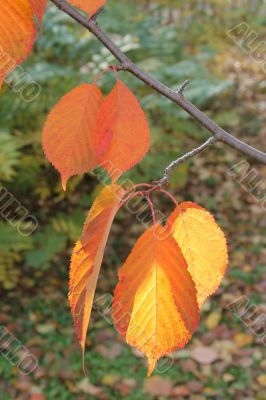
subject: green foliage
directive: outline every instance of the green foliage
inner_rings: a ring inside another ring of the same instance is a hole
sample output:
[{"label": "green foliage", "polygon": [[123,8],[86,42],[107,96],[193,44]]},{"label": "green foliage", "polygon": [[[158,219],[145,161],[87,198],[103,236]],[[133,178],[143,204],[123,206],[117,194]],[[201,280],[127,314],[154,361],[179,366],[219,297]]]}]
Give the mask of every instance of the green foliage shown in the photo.
[{"label": "green foliage", "polygon": [[50,226],[48,226],[45,231],[37,233],[34,238],[33,243],[33,248],[26,253],[25,260],[28,266],[35,268],[46,268],[50,266],[51,261],[65,248],[66,244],[66,237],[57,233],[52,231]]},{"label": "green foliage", "polygon": [[9,132],[5,132],[1,131],[0,134],[0,150],[1,148],[0,157],[0,175],[2,180],[10,181],[14,177],[15,173],[15,168],[18,164],[20,160],[20,153],[18,149],[18,145],[14,139]]},{"label": "green foliage", "polygon": [[27,249],[31,247],[32,245],[32,238],[30,237],[25,237],[20,234],[15,228],[7,223],[1,222],[0,223],[0,251],[5,252],[9,252],[14,251],[19,252]]},{"label": "green foliage", "polygon": [[3,288],[7,290],[13,289],[19,283],[20,272],[19,268],[15,268],[15,265],[18,265],[23,259],[21,254],[32,246],[32,239],[29,237],[25,237],[21,236],[17,230],[12,226],[7,223],[0,222],[0,284],[2,284]]}]

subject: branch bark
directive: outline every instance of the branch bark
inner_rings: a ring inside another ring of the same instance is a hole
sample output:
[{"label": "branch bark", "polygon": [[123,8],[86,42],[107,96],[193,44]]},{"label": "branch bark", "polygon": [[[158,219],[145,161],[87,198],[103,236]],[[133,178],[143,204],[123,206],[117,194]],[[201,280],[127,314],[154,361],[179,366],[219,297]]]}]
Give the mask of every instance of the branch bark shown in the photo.
[{"label": "branch bark", "polygon": [[159,93],[179,106],[189,114],[210,132],[217,141],[223,142],[243,154],[248,156],[261,163],[266,165],[266,153],[263,152],[243,142],[232,135],[219,126],[189,101],[184,96],[182,91],[176,92],[155,79],[151,76],[143,71],[136,65],[122,52],[105,32],[103,32],[94,19],[90,19],[90,20],[78,11],[64,0],[51,0],[58,8],[67,14],[81,25],[90,31],[114,56],[121,64],[120,69],[127,71],[132,74]]},{"label": "branch bark", "polygon": [[170,163],[165,169],[163,178],[156,182],[155,183],[159,186],[165,186],[169,184],[170,176],[174,169],[181,164],[187,160],[199,154],[204,151],[218,140],[214,137],[210,137],[208,140],[198,147],[189,152],[175,160]]}]

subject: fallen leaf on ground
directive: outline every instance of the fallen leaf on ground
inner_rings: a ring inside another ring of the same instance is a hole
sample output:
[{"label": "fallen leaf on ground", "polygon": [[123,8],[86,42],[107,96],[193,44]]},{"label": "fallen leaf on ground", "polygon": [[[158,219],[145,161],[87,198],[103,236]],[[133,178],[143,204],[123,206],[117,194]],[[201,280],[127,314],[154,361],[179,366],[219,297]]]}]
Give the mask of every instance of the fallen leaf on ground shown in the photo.
[{"label": "fallen leaf on ground", "polygon": [[210,347],[197,347],[199,348],[195,348],[191,353],[191,357],[196,361],[201,364],[210,364],[214,362],[218,359],[218,352],[214,349]]},{"label": "fallen leaf on ground", "polygon": [[103,345],[102,344],[95,347],[95,351],[102,355],[104,357],[111,360],[114,359],[120,355],[122,351],[122,346],[120,343],[116,343],[109,347],[107,347]]},{"label": "fallen leaf on ground", "polygon": [[258,382],[261,386],[265,386],[266,388],[266,374],[265,374],[258,376],[257,380]]},{"label": "fallen leaf on ground", "polygon": [[34,393],[30,396],[29,400],[45,400],[45,398],[44,394],[40,393]]},{"label": "fallen leaf on ground", "polygon": [[174,387],[171,393],[172,396],[188,396],[190,393],[190,391],[187,386],[183,385],[178,386]]},{"label": "fallen leaf on ground", "polygon": [[169,381],[168,379],[162,378],[158,376],[155,376],[145,380],[144,385],[144,393],[156,396],[170,396],[171,392],[173,388],[173,382]]},{"label": "fallen leaf on ground", "polygon": [[45,335],[54,331],[55,330],[55,326],[52,324],[41,324],[36,326],[36,331],[41,334]]},{"label": "fallen leaf on ground", "polygon": [[208,329],[211,330],[217,327],[221,319],[221,313],[219,312],[214,312],[210,314],[209,315],[206,320],[205,324]]},{"label": "fallen leaf on ground", "polygon": [[238,348],[240,348],[244,347],[253,343],[253,336],[249,334],[242,333],[238,333],[234,338],[235,341]]},{"label": "fallen leaf on ground", "polygon": [[84,393],[94,396],[101,395],[99,394],[103,393],[103,389],[90,383],[89,379],[88,378],[84,378],[83,380],[79,382],[77,386],[78,390]]},{"label": "fallen leaf on ground", "polygon": [[190,392],[201,392],[203,388],[204,387],[202,383],[196,380],[192,380],[187,383],[187,387],[189,388]]},{"label": "fallen leaf on ground", "polygon": [[120,380],[121,379],[120,376],[111,374],[110,374],[103,376],[101,383],[102,381],[102,384],[107,386],[114,387]]}]

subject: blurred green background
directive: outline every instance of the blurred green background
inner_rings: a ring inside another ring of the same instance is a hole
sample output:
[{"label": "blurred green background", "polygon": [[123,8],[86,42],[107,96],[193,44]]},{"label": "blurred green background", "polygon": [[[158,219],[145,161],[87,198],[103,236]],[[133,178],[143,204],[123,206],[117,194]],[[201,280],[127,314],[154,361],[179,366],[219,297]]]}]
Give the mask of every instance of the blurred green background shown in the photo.
[{"label": "blurred green background", "polygon": [[[79,237],[85,216],[100,187],[91,175],[71,179],[66,193],[62,191],[59,176],[44,157],[41,146],[41,130],[47,114],[60,97],[80,83],[90,82],[96,74],[115,61],[93,36],[53,6],[49,6],[44,21],[43,39],[37,41],[34,52],[22,67],[41,85],[41,94],[33,103],[27,103],[5,84],[0,96],[0,182],[38,221],[38,229],[30,236],[24,237],[2,217],[0,221],[0,325],[5,327],[38,358],[39,367],[31,374],[25,377],[0,354],[0,383],[2,400],[85,399],[183,399],[266,399],[265,347],[254,333],[228,310],[228,305],[242,295],[246,296],[261,314],[265,313],[265,235],[266,231],[265,212],[260,202],[228,175],[228,169],[243,160],[243,156],[220,144],[175,170],[171,180],[170,189],[178,200],[194,200],[212,212],[226,233],[230,251],[230,267],[220,289],[206,304],[203,310],[200,326],[189,345],[175,355],[167,372],[158,371],[147,381],[145,360],[134,350],[122,342],[107,318],[101,317],[100,301],[93,313],[88,335],[86,357],[87,378],[83,375],[81,353],[76,340],[67,299],[69,257],[74,243]],[[108,5],[98,18],[99,23],[121,48],[142,68],[176,91],[185,79],[192,80],[185,95],[226,129],[253,145],[265,150],[266,141],[265,122],[265,71],[229,37],[227,32],[244,21],[264,40],[266,35],[265,1],[225,0],[186,1],[156,0],[128,1],[108,0]],[[146,158],[126,175],[136,183],[153,181],[161,177],[165,166],[172,160],[206,140],[210,135],[181,110],[123,71],[120,76],[138,96],[149,119],[152,135],[152,148]],[[108,243],[96,295],[102,299],[110,298],[117,281],[117,272],[143,228],[132,215],[122,209],[116,220]],[[100,79],[101,89],[107,94],[116,80],[111,71]],[[169,214],[173,205],[161,194],[155,200],[162,211]],[[253,163],[261,179],[266,179],[266,168]]]}]

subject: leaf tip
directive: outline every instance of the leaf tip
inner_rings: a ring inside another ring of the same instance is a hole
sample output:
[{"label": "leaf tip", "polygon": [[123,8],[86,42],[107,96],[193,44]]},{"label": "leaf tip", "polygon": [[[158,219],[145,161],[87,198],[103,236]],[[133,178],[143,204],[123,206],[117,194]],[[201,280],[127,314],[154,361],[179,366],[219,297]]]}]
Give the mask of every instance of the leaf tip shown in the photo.
[{"label": "leaf tip", "polygon": [[148,359],[148,366],[147,377],[150,377],[152,374],[156,366],[157,360],[156,358],[150,357]]},{"label": "leaf tip", "polygon": [[68,177],[67,177],[63,175],[62,174],[61,179],[62,187],[65,192],[66,190],[68,179]]}]

